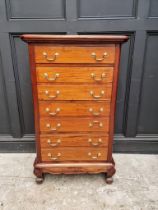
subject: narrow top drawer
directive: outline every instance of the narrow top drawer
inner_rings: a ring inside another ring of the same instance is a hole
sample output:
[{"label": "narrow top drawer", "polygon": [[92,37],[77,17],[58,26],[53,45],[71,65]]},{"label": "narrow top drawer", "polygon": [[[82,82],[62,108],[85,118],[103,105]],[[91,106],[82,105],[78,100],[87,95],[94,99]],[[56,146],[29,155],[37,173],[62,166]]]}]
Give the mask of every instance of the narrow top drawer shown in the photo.
[{"label": "narrow top drawer", "polygon": [[75,46],[69,45],[65,46],[46,45],[39,45],[35,46],[35,62],[38,63],[96,63],[101,64],[110,63],[114,63],[115,59],[115,45],[113,44],[108,44],[104,46],[87,46],[89,45],[83,46]]}]

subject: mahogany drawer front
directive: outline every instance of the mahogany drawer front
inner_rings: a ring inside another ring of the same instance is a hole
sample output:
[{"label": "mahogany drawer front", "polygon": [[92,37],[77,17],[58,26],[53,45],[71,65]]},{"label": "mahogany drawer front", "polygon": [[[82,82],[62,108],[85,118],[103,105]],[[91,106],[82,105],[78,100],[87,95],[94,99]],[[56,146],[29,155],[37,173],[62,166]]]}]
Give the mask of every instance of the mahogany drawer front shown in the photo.
[{"label": "mahogany drawer front", "polygon": [[79,134],[75,133],[77,134],[65,134],[49,135],[41,135],[40,137],[40,141],[41,147],[42,149],[46,148],[47,149],[63,147],[95,147],[93,148],[102,147],[107,147],[108,145],[109,140],[109,136],[105,134],[97,133],[99,134]]},{"label": "mahogany drawer front", "polygon": [[67,45],[69,46],[58,46],[49,44],[47,45],[36,45],[35,48],[35,62],[38,63],[104,63],[114,63],[115,61],[115,45],[113,44],[108,44],[104,46],[77,46]]},{"label": "mahogany drawer front", "polygon": [[75,132],[90,131],[88,132],[101,131],[108,132],[109,130],[109,118],[101,117],[103,118],[97,117],[99,118],[73,118],[70,117],[66,118],[41,118],[40,121],[40,131],[43,132],[50,132],[48,133],[57,132]]},{"label": "mahogany drawer front", "polygon": [[42,149],[41,148],[41,153],[42,161],[105,161],[107,160],[107,156],[108,150],[106,147],[96,148],[91,147],[87,148],[81,147],[60,147],[60,148]]},{"label": "mahogany drawer front", "polygon": [[72,117],[81,116],[109,116],[110,114],[110,102],[108,101],[103,102],[95,101],[97,102],[92,101],[84,102],[69,102],[47,101],[39,101],[39,110],[40,116],[45,117],[64,116],[74,116]]},{"label": "mahogany drawer front", "polygon": [[54,66],[48,67],[43,67],[40,66],[36,67],[37,82],[62,83],[103,83],[112,82],[113,80],[113,68],[111,67],[66,67],[59,67],[61,66],[55,67]]},{"label": "mahogany drawer front", "polygon": [[45,85],[37,85],[38,97],[39,100],[111,100],[112,88],[112,83],[106,83],[108,84],[96,85]]}]

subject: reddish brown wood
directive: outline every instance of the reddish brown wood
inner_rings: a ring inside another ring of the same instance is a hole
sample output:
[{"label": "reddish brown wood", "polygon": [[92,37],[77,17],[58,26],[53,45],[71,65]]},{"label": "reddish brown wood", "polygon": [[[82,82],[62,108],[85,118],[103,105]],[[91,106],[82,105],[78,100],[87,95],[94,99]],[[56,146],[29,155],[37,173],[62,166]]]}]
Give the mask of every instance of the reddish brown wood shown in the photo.
[{"label": "reddish brown wood", "polygon": [[80,134],[82,133],[76,134],[53,134],[53,136],[49,134],[45,134],[40,136],[40,140],[41,148],[46,148],[48,149],[62,147],[91,147],[91,146],[95,148],[102,147],[107,147],[108,145],[109,139],[109,135],[104,133],[103,131],[102,135],[100,132],[96,133],[92,132],[94,133],[90,133]]},{"label": "reddish brown wood", "polygon": [[[69,65],[69,66],[62,67],[64,66],[38,66],[36,67],[37,75],[37,82],[41,82],[48,83],[48,82],[52,84],[61,83],[86,83],[101,84],[109,82],[111,83],[113,80],[113,68],[111,67],[77,67],[75,66],[73,67]],[[94,77],[92,75],[93,73]],[[103,74],[103,78],[102,76]]]},{"label": "reddish brown wood", "polygon": [[36,152],[37,156],[36,159],[36,163],[41,161],[40,145],[39,138],[40,133],[39,120],[39,109],[38,100],[37,91],[37,87],[36,83],[37,84],[35,68],[34,55],[34,46],[33,44],[29,44],[29,54],[30,66],[30,70],[32,85],[33,104],[34,106],[34,118],[35,130],[36,146]]},{"label": "reddish brown wood", "polygon": [[114,165],[113,165],[107,169],[106,176],[106,183],[108,184],[112,184],[113,180],[112,176],[114,175],[116,171]]},{"label": "reddish brown wood", "polygon": [[112,162],[113,161],[112,158],[112,151],[113,143],[114,127],[115,117],[116,101],[117,92],[118,76],[119,67],[120,53],[120,46],[118,43],[116,46],[116,50],[115,65],[114,69],[113,86],[112,90],[111,107],[110,119],[109,134],[109,142],[108,157],[108,161]]},{"label": "reddish brown wood", "polygon": [[[69,45],[65,47],[65,45],[61,46],[57,46],[49,44],[50,45],[36,45],[35,48],[35,62],[38,63],[97,63],[101,64],[108,63],[114,63],[115,53],[115,45],[113,44],[108,44],[104,46],[100,46],[100,45],[93,47],[95,46],[81,46],[83,45],[75,46]],[[94,52],[96,57],[91,56]],[[104,53],[108,54],[102,59],[104,55]],[[45,53],[46,57],[42,54]],[[56,57],[56,53],[58,54]]]},{"label": "reddish brown wood", "polygon": [[[87,148],[81,147],[57,147],[59,148],[44,149],[40,150],[42,151],[42,161],[54,162],[67,161],[105,161],[107,160],[107,150],[109,150],[105,147],[98,148],[90,147],[85,147]],[[51,157],[49,156],[50,154],[51,156]]]},{"label": "reddish brown wood", "polygon": [[[96,85],[66,85],[68,84],[60,85],[55,85],[41,84],[37,86],[38,94],[38,99],[41,100],[61,101],[62,100],[90,100],[94,101],[103,100],[111,100],[112,87],[112,83],[106,83],[108,84]],[[47,94],[46,95],[46,90],[49,93]],[[93,91],[93,94],[91,94],[91,91]],[[104,93],[101,92],[104,91]]]},{"label": "reddish brown wood", "polygon": [[60,162],[62,163],[44,163],[36,164],[36,168],[43,169],[41,170],[45,173],[58,174],[64,173],[62,174],[74,174],[91,173],[95,174],[100,173],[107,172],[112,165],[110,164],[112,163],[94,162],[84,162],[80,163],[76,162],[66,163]]},{"label": "reddish brown wood", "polygon": [[[118,74],[120,51],[120,43],[127,40],[128,36],[99,36],[95,35],[91,36],[66,35],[62,36],[44,35],[22,35],[21,38],[25,41],[29,42],[29,46],[31,73],[34,103],[36,137],[37,157],[34,164],[34,172],[37,177],[37,183],[43,182],[43,173],[50,173],[55,174],[62,173],[66,174],[77,173],[106,173],[106,183],[112,183],[112,177],[115,172],[115,164],[112,158],[112,149],[114,126],[114,119],[118,78]],[[47,61],[41,56],[44,49],[49,54],[58,50],[61,56],[57,63]],[[46,71],[50,77],[52,73],[56,73],[56,69],[59,69],[61,77],[53,81],[45,81],[42,74]],[[107,71],[107,78],[102,82],[94,81],[89,76],[92,69],[96,75],[96,78],[100,77],[102,71]],[[101,61],[95,61],[90,56],[93,49],[100,59],[105,49],[109,52],[109,57]],[[92,105],[93,111],[98,112],[99,107],[104,104],[105,111],[98,116],[90,116],[86,109]],[[105,92],[101,98],[96,99],[88,93],[94,90],[94,96],[99,95],[101,90]],[[55,115],[49,115],[44,112],[48,106]],[[60,93],[56,98],[48,97],[55,94],[58,89]],[[62,111],[56,114],[55,112],[59,105]],[[49,130],[55,127],[58,123],[62,124],[55,130]],[[93,127],[89,127],[89,122],[96,122]],[[98,138],[102,138],[104,144],[99,144]],[[58,163],[54,159],[60,153]],[[87,140],[91,137],[93,145]],[[44,93],[46,90],[50,91],[48,95]],[[50,128],[46,127],[47,122],[50,124]],[[35,64],[35,60],[38,62],[43,62],[43,64],[39,63]],[[103,123],[103,126],[100,126],[99,122]],[[90,151],[92,155],[88,155]],[[48,144],[49,137],[49,146]]]},{"label": "reddish brown wood", "polygon": [[[109,130],[109,118],[107,117],[103,117],[83,118],[65,117],[61,118],[55,117],[57,118],[52,118],[48,117],[50,118],[41,118],[40,121],[40,129],[41,133],[46,133],[67,132],[95,132],[93,131],[106,132],[106,134]],[[60,125],[60,126],[57,125],[61,124]],[[49,123],[49,127],[48,125]]]},{"label": "reddish brown wood", "polygon": [[37,157],[36,157],[33,165],[34,167],[34,171],[33,172],[36,177],[36,182],[37,184],[41,184],[43,182],[44,178],[44,173],[42,169],[41,168],[37,168],[36,166],[38,163]]},{"label": "reddish brown wood", "polygon": [[66,43],[75,43],[75,44],[79,43],[83,43],[87,44],[91,43],[95,44],[97,43],[101,44],[106,43],[121,43],[128,40],[128,36],[122,35],[48,35],[30,34],[25,34],[20,37],[25,41],[29,43],[31,42],[36,43],[53,43],[57,44]]},{"label": "reddish brown wood", "polygon": [[96,116],[101,117],[106,117],[110,115],[110,101],[86,101],[86,103],[83,101],[74,102],[64,101],[39,101],[39,108],[40,116],[43,117],[50,117],[52,118],[57,116],[58,117],[76,117],[76,112],[78,117],[92,117]]}]

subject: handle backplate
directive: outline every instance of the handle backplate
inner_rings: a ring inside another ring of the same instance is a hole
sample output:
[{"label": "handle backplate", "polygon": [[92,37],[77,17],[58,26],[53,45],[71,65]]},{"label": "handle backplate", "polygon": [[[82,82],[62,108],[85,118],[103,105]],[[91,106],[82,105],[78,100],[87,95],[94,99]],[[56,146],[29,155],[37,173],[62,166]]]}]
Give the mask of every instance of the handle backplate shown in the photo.
[{"label": "handle backplate", "polygon": [[98,145],[102,144],[102,139],[100,137],[97,142],[95,142],[90,138],[89,137],[88,142],[91,144],[89,145],[96,146],[100,146]]},{"label": "handle backplate", "polygon": [[96,112],[92,109],[94,108],[89,108],[89,112],[92,113],[93,116],[97,116],[102,115],[100,114],[104,111],[103,107],[101,107],[98,112]]},{"label": "handle backplate", "polygon": [[50,131],[54,131],[59,130],[57,129],[61,127],[61,123],[57,123],[56,127],[52,127],[50,123],[47,123],[46,125],[47,129],[48,127]]},{"label": "handle backplate", "polygon": [[89,123],[89,127],[92,127],[96,125],[100,127],[103,127],[103,123],[99,121],[95,120]]},{"label": "handle backplate", "polygon": [[98,159],[101,155],[101,153],[100,152],[95,155],[92,155],[91,151],[90,153],[89,151],[88,156],[89,156],[93,159]]},{"label": "handle backplate", "polygon": [[93,92],[91,89],[90,94],[94,99],[98,99],[102,98],[105,92],[103,91],[105,90],[101,90],[100,95],[96,95],[95,96],[94,91]]},{"label": "handle backplate", "polygon": [[45,90],[45,95],[47,95],[47,97],[53,99],[57,98],[57,97],[60,93],[60,91],[58,89],[55,93],[55,95],[50,95],[50,94],[49,90]]},{"label": "handle backplate", "polygon": [[58,160],[61,155],[61,153],[57,153],[57,154],[58,155],[54,156],[50,153],[48,153],[48,157],[52,160]]},{"label": "handle backplate", "polygon": [[54,61],[58,58],[56,57],[59,56],[59,53],[55,52],[57,53],[53,53],[55,54],[50,57],[47,56],[49,55],[45,52],[43,52],[43,54],[44,58],[48,61]]},{"label": "handle backplate", "polygon": [[99,82],[103,81],[103,79],[107,77],[107,74],[106,73],[102,73],[100,78],[97,78],[95,73],[91,73],[91,77],[94,81]]},{"label": "handle backplate", "polygon": [[55,147],[60,145],[61,144],[61,140],[59,139],[57,139],[56,143],[52,143],[51,139],[47,139],[48,146],[49,144],[51,147]]},{"label": "handle backplate", "polygon": [[55,108],[57,109],[53,112],[51,112],[49,107],[48,106],[45,110],[49,115],[54,116],[58,114],[61,110],[60,108]]},{"label": "handle backplate", "polygon": [[97,58],[97,56],[95,52],[93,52],[92,54],[91,52],[91,56],[95,59],[95,61],[99,62],[104,60],[108,55],[108,53],[106,52],[104,52],[101,58]]},{"label": "handle backplate", "polygon": [[44,78],[49,81],[56,81],[57,79],[60,75],[59,73],[55,73],[54,77],[49,77],[48,73],[44,73]]}]

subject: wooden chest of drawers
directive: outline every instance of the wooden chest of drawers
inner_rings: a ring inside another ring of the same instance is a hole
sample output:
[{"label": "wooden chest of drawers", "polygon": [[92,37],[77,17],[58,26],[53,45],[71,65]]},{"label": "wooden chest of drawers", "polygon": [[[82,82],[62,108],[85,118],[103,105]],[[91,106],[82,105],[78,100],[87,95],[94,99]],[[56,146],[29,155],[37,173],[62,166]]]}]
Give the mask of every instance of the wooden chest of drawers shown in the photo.
[{"label": "wooden chest of drawers", "polygon": [[127,40],[127,36],[89,36],[67,35],[63,36],[43,35],[21,35],[21,39],[29,43],[30,67],[31,71],[34,105],[36,140],[37,156],[34,165],[34,173],[37,177],[37,183],[42,182],[44,173],[60,174],[61,173],[67,174],[78,173],[106,173],[106,180],[108,184],[112,182],[112,176],[115,172],[115,166],[112,156],[112,149],[114,125],[114,117],[116,96],[118,73],[120,50],[120,43]]}]

